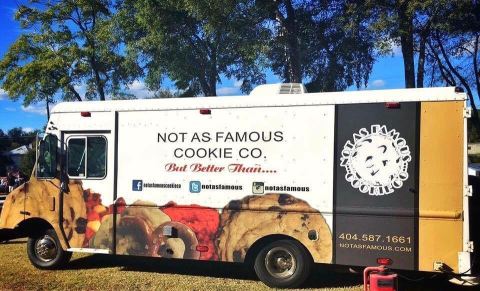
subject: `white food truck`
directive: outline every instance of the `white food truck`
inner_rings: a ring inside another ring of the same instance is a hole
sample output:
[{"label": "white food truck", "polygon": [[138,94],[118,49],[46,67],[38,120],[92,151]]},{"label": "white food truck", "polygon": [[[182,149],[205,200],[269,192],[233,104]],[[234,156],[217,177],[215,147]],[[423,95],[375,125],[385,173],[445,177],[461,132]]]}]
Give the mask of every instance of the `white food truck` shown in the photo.
[{"label": "white food truck", "polygon": [[82,252],[230,262],[251,263],[260,279],[268,285],[276,287],[295,287],[305,281],[315,264],[333,264],[353,266],[369,266],[388,261],[393,269],[471,274],[473,244],[470,238],[468,201],[471,193],[467,178],[466,133],[466,95],[456,88],[407,89],[305,94],[303,86],[289,84],[261,87],[248,96],[110,101],[66,102],[55,106],[39,149],[36,170],[29,181],[8,195],[0,217],[0,229],[28,237],[28,256],[37,268],[56,268],[68,262],[72,252]]}]

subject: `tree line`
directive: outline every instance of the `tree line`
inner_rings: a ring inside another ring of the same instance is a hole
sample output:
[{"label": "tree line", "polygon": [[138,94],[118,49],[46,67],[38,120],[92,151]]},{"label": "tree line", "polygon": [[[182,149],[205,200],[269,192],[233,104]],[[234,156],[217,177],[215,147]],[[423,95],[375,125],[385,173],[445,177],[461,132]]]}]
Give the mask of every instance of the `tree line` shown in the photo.
[{"label": "tree line", "polygon": [[[136,80],[143,80],[156,97],[189,96],[216,96],[218,86],[224,77],[240,81],[242,92],[248,93],[255,85],[265,83],[267,71],[271,71],[284,82],[303,82],[310,92],[341,91],[351,86],[366,87],[374,64],[379,57],[390,54],[398,47],[403,57],[405,88],[432,86],[461,86],[466,90],[471,104],[475,109],[474,95],[480,96],[479,46],[480,30],[480,4],[475,0],[304,0],[220,0],[216,1],[198,0],[32,0],[18,7],[15,18],[24,30],[0,61],[0,85],[13,100],[22,99],[25,106],[42,100],[48,104],[60,100],[97,100],[134,98],[127,89]],[[166,79],[173,82],[177,92],[172,93],[163,88]],[[475,123],[478,128],[478,110],[473,110]]]},{"label": "tree line", "polygon": [[[20,127],[16,127],[5,132],[0,128],[0,177],[6,176],[9,170],[18,170],[22,173],[28,176],[32,171],[36,156],[35,151],[35,147],[36,135],[41,132],[39,130],[33,131],[26,131]],[[21,156],[21,157],[17,166],[8,154],[9,151],[20,147],[24,145],[27,146],[28,153]]]}]

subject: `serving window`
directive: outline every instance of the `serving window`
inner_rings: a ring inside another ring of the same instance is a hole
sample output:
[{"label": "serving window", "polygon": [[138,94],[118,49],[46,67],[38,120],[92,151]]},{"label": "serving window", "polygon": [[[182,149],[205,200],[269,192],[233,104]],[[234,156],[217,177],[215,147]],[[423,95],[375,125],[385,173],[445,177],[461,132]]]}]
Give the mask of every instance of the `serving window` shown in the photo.
[{"label": "serving window", "polygon": [[68,139],[67,150],[67,170],[69,177],[84,179],[103,179],[106,175],[107,151],[107,142],[105,137],[101,136],[90,136],[88,137],[72,137]]}]

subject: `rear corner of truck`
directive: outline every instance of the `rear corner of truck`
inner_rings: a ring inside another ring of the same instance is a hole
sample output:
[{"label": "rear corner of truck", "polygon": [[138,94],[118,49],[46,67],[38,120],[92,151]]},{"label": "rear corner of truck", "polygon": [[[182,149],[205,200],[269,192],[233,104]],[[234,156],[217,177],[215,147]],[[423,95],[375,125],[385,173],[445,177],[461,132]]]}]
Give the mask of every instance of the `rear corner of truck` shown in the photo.
[{"label": "rear corner of truck", "polygon": [[470,238],[469,198],[472,192],[468,182],[467,161],[467,125],[466,121],[469,113],[465,100],[458,100],[454,101],[421,102],[419,177],[419,191],[418,260],[418,267],[420,271],[449,273],[456,274],[471,274],[473,243]]}]

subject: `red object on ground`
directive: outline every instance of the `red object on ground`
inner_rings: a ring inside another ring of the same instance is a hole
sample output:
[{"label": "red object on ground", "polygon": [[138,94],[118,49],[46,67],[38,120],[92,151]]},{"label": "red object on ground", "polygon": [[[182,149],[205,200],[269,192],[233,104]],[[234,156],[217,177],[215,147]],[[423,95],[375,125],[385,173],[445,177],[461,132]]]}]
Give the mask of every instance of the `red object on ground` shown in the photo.
[{"label": "red object on ground", "polygon": [[216,260],[217,256],[214,244],[215,236],[219,226],[219,214],[216,209],[195,205],[177,205],[174,203],[168,203],[166,206],[161,208],[163,212],[169,216],[172,221],[180,222],[191,228],[194,232],[197,238],[199,246],[202,246],[203,253],[200,249],[200,260]]},{"label": "red object on ground", "polygon": [[384,266],[391,265],[392,264],[392,260],[389,258],[377,258],[377,264],[382,265],[380,266]]},{"label": "red object on ground", "polygon": [[369,267],[365,268],[364,273],[364,291],[398,291],[398,278],[397,274],[391,272],[383,266],[377,267]]}]

